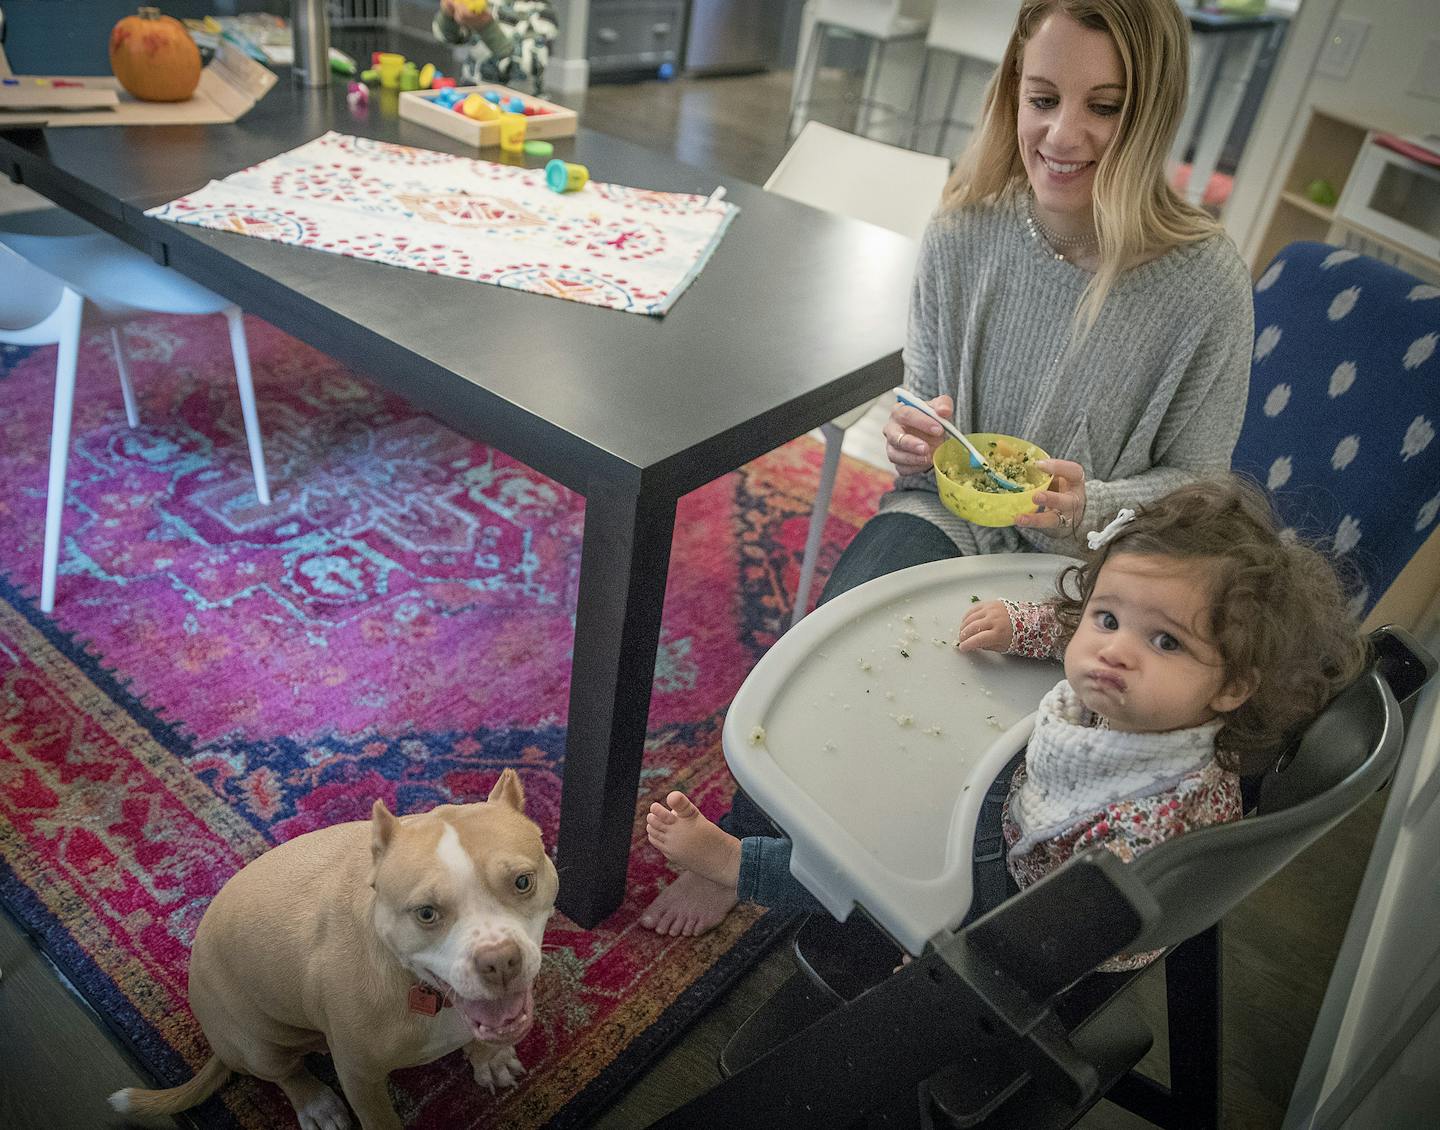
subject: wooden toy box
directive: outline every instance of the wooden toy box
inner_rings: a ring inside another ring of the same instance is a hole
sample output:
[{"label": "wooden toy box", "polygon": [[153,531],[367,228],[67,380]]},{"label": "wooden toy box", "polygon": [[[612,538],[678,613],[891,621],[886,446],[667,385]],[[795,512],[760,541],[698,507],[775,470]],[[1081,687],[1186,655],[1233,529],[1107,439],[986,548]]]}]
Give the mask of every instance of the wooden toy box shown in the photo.
[{"label": "wooden toy box", "polygon": [[[500,141],[499,120],[477,121],[454,110],[434,104],[433,99],[438,92],[429,90],[400,92],[399,103],[400,117],[439,131],[451,137],[479,148],[498,146]],[[546,109],[549,113],[526,116],[526,140],[540,140],[574,136],[578,125],[578,117],[575,111],[505,86],[490,84],[457,88],[465,95],[495,90],[506,100],[518,96],[526,105]]]}]

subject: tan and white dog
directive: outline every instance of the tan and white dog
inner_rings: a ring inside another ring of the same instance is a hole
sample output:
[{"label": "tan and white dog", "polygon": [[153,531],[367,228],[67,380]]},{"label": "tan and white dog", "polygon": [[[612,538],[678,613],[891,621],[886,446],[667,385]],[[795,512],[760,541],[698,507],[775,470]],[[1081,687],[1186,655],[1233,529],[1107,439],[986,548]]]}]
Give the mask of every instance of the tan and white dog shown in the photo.
[{"label": "tan and white dog", "polygon": [[298,837],[261,855],[228,881],[214,899],[197,928],[190,964],[189,1001],[214,1053],[190,1082],[167,1090],[124,1089],[110,1097],[116,1111],[146,1115],[175,1113],[205,1100],[235,1071],[277,1082],[293,1105],[303,1130],[341,1130],[351,1123],[343,1102],[302,1065],[306,1052],[330,1051],[344,1094],[365,1130],[401,1127],[387,1093],[387,1074],[394,1069],[423,1064],[464,1046],[478,1083],[489,1088],[513,1085],[522,1069],[514,1047],[534,1022],[533,983],[541,964],[541,937],[557,896],[558,878],[536,824],[525,815],[523,790],[515,771],[506,769],[484,803],[440,806],[424,814],[396,817],[377,799],[370,820],[337,825]]}]

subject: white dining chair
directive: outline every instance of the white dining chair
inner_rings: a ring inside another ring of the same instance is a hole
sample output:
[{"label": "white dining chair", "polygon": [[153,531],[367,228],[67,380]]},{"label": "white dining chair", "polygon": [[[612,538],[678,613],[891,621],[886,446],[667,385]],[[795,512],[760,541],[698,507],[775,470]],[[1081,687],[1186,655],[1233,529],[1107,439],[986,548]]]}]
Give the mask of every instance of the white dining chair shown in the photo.
[{"label": "white dining chair", "polygon": [[[939,203],[942,189],[950,173],[950,161],[857,136],[810,120],[765,184],[766,190],[815,207],[869,222],[914,239],[917,253],[920,236]],[[845,433],[870,410],[873,400],[821,426],[825,444],[824,460],[810,522],[791,623],[796,623],[806,613],[817,559]]]},{"label": "white dining chair", "polygon": [[223,314],[227,320],[257,498],[265,506],[271,502],[242,314],[240,308],[116,239],[59,209],[0,215],[0,342],[24,345],[58,344],[42,575],[41,609],[53,611],[81,327],[109,326],[128,424],[138,427],[139,413],[125,358],[121,324],[148,313]]},{"label": "white dining chair", "polygon": [[866,75],[860,99],[860,115],[856,125],[857,132],[867,132],[871,110],[878,107],[896,115],[908,115],[909,109],[878,103],[874,95],[887,47],[898,42],[918,39],[925,34],[935,0],[808,0],[802,18],[800,45],[791,92],[787,137],[795,137],[803,126],[811,105],[814,81],[828,36],[833,34],[869,40]]},{"label": "white dining chair", "polygon": [[[984,67],[987,77],[1002,60],[1019,12],[1020,0],[936,0],[926,35],[925,51],[917,97],[917,108],[909,142],[913,148],[922,129],[931,126],[938,127],[933,152],[942,153],[946,136],[952,125],[973,130],[974,121],[955,121],[955,104],[965,76]],[[952,56],[954,72],[943,114],[937,119],[925,120],[927,82],[936,54]]]}]

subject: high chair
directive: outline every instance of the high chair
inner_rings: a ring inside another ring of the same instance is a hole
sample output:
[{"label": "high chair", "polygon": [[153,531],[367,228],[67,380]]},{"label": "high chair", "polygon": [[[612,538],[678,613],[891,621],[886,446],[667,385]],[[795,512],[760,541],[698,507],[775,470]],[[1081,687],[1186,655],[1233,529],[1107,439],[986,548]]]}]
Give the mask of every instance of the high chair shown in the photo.
[{"label": "high chair", "polygon": [[[1434,675],[1436,660],[1405,633],[1387,628],[1374,634],[1375,658],[1368,670],[1330,704],[1260,782],[1257,810],[1236,823],[1198,829],[1157,846],[1126,864],[1102,848],[1084,853],[958,932],[938,930],[920,956],[894,973],[877,967],[869,984],[817,987],[799,972],[736,1035],[722,1057],[725,1080],[656,1123],[657,1127],[774,1126],[1001,1127],[1036,1130],[1071,1126],[1103,1096],[1167,1129],[1220,1125],[1218,921],[1379,789],[1392,773],[1404,739],[1402,706]],[[1127,1000],[1126,990],[1139,975],[1090,972],[1113,953],[1166,949],[1170,1084],[1165,1087],[1134,1071],[1152,1037]],[[807,786],[779,772],[762,781],[753,772],[741,782],[762,808]],[[748,680],[773,678],[769,664],[789,670],[791,632],[757,664]],[[913,926],[903,908],[874,915],[897,938]],[[844,616],[849,592],[808,617],[806,626]],[[727,719],[726,756],[738,765],[755,761],[733,744]]]}]

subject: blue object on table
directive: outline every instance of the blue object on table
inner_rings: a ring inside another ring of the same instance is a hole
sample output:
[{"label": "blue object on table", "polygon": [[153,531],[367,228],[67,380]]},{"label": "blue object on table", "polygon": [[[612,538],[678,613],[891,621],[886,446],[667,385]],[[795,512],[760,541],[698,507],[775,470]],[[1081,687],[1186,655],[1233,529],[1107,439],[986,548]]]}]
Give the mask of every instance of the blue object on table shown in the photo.
[{"label": "blue object on table", "polygon": [[1436,527],[1440,505],[1440,444],[1434,435],[1440,424],[1440,289],[1378,260],[1326,244],[1301,242],[1282,248],[1255,286],[1255,340],[1248,407],[1232,465],[1265,485],[1286,524],[1309,538],[1319,536],[1364,585],[1354,604],[1362,618]]}]

